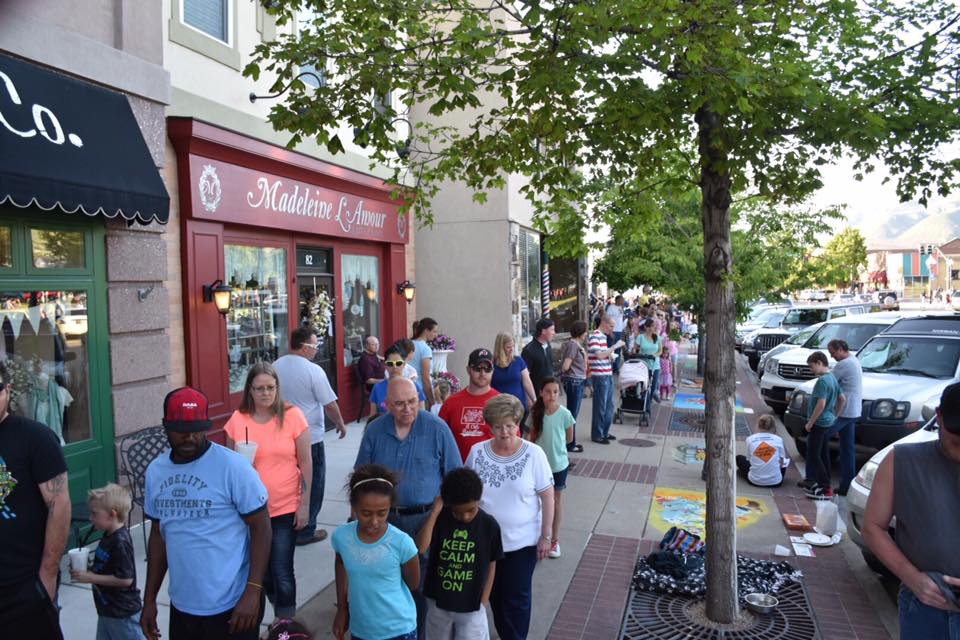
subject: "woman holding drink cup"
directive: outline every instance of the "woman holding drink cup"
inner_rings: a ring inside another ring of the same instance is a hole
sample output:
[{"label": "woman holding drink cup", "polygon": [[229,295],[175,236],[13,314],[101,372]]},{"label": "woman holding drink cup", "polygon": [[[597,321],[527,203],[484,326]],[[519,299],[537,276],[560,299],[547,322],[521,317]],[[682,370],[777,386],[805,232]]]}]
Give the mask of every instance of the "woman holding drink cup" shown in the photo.
[{"label": "woman holding drink cup", "polygon": [[245,382],[241,404],[224,427],[227,437],[227,446],[236,450],[251,460],[268,492],[268,507],[273,534],[267,571],[264,581],[264,592],[273,605],[276,618],[291,618],[296,612],[296,588],[293,564],[296,532],[308,523],[312,468],[310,434],[306,418],[300,409],[282,401],[277,373],[270,363],[260,362],[251,367]]}]

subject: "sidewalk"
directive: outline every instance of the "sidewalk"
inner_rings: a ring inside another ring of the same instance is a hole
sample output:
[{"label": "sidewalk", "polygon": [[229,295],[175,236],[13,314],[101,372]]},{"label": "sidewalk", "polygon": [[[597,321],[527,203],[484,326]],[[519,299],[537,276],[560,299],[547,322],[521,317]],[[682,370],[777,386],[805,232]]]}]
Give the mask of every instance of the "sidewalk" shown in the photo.
[{"label": "sidewalk", "polygon": [[[702,431],[696,430],[698,415],[689,408],[696,405],[699,389],[689,357],[680,379],[690,382],[679,389],[686,397],[672,403],[655,404],[649,427],[637,428],[637,416],[627,416],[611,430],[618,440],[610,445],[596,445],[589,440],[591,401],[585,398],[576,428],[585,452],[571,455],[572,468],[564,496],[564,518],[560,534],[563,557],[541,561],[535,573],[530,640],[620,640],[634,564],[639,553],[650,553],[670,526],[702,527],[704,498],[697,453],[705,446]],[[846,540],[835,548],[816,549],[817,558],[785,558],[804,572],[806,592],[823,640],[896,638],[896,608],[862,560],[856,546]],[[781,513],[802,513],[813,523],[816,508],[795,485],[800,476],[794,463],[782,488],[771,490],[758,489],[738,480],[738,550],[755,557],[771,558],[776,544],[790,547],[789,535],[782,524]],[[299,616],[320,639],[329,637],[334,613],[333,554],[328,541],[296,549]],[[327,436],[327,472],[325,502],[319,519],[330,533],[348,517],[349,509],[343,489],[362,435],[362,427],[354,422],[342,442]],[[88,586],[65,584],[60,592],[64,608],[61,618],[67,640],[92,639],[96,618]],[[738,360],[738,397],[743,410],[738,417],[738,453],[744,453],[743,439],[755,426],[757,415],[766,412],[749,369]],[[133,531],[138,557],[138,584],[144,583],[145,571],[139,531]],[[168,601],[164,590],[160,599],[161,630],[167,629]],[[791,459],[798,461],[791,439],[782,431]],[[269,605],[265,621],[273,620]]]}]

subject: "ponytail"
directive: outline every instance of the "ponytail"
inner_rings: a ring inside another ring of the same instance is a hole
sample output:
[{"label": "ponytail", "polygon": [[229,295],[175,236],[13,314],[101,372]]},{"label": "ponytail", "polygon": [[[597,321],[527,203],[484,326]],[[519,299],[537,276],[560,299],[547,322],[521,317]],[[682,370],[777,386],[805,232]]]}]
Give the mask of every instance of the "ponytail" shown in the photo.
[{"label": "ponytail", "polygon": [[415,339],[425,332],[434,329],[439,323],[431,317],[425,317],[418,321],[414,321],[412,325],[412,337]]},{"label": "ponytail", "polygon": [[531,422],[531,426],[529,435],[530,441],[535,443],[541,437],[543,430],[543,424],[545,413],[545,406],[542,397],[538,397],[530,410]]}]

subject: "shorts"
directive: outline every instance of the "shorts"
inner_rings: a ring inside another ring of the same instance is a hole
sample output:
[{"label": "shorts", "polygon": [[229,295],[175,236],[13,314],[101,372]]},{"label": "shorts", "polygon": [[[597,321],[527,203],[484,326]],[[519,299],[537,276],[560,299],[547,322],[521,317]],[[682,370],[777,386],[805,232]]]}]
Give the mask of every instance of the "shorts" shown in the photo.
[{"label": "shorts", "polygon": [[452,612],[439,608],[434,600],[427,598],[428,608],[426,619],[427,637],[432,639],[449,640],[489,640],[489,625],[485,606],[481,605],[477,611],[464,613]]},{"label": "shorts", "polygon": [[559,472],[553,473],[554,487],[555,491],[563,491],[566,487],[566,483],[569,467],[568,467]]}]

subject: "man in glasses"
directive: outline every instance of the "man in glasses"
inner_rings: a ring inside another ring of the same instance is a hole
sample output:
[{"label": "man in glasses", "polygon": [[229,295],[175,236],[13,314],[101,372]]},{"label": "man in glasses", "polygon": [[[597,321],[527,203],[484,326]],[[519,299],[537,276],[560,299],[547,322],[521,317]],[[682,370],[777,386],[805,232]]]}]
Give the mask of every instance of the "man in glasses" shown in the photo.
[{"label": "man in glasses", "polygon": [[324,540],[329,536],[326,530],[317,528],[317,518],[322,506],[325,484],[325,452],[324,447],[325,413],[329,413],[341,440],[346,434],[346,428],[334,393],[324,370],[313,362],[321,345],[314,329],[307,327],[300,327],[291,333],[289,354],[281,357],[273,363],[280,381],[282,397],[302,410],[307,419],[311,437],[312,475],[308,524],[297,532],[296,544],[301,546]]},{"label": "man in glasses", "polygon": [[57,601],[59,563],[65,547],[71,516],[71,507],[67,484],[67,465],[57,437],[51,429],[41,423],[9,413],[11,389],[6,368],[0,363],[0,492],[0,547],[3,551],[3,560],[0,564],[0,628],[4,637],[42,638],[46,640],[62,638]]},{"label": "man in glasses", "polygon": [[450,427],[458,446],[462,460],[465,461],[473,445],[490,439],[494,436],[483,416],[483,409],[487,401],[499,393],[491,387],[493,364],[493,355],[488,349],[478,348],[469,354],[467,370],[469,383],[466,388],[451,396],[446,400],[440,410],[439,416]]}]

